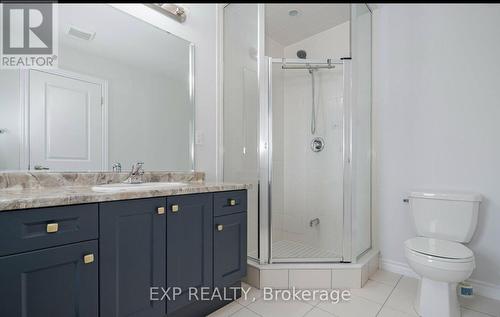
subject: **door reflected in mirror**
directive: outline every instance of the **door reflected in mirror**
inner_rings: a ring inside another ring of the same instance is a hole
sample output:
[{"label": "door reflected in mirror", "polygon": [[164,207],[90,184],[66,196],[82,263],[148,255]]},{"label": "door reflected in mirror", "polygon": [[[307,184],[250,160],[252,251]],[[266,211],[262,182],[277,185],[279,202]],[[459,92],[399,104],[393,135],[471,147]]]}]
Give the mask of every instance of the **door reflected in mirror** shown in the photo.
[{"label": "door reflected in mirror", "polygon": [[0,171],[16,170],[81,171],[109,171],[117,162],[127,171],[135,162],[144,161],[146,170],[192,170],[194,166],[194,153],[193,44],[111,6],[103,4],[58,4],[58,68],[37,70],[0,70]]}]

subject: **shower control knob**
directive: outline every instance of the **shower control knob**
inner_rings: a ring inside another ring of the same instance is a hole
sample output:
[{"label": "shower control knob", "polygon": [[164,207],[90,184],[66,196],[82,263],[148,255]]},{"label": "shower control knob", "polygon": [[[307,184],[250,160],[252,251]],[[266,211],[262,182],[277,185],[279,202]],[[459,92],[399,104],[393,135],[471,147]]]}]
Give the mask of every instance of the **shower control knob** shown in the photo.
[{"label": "shower control knob", "polygon": [[311,148],[313,152],[319,152],[323,150],[325,145],[325,143],[324,139],[320,137],[317,137],[313,139],[311,143]]}]

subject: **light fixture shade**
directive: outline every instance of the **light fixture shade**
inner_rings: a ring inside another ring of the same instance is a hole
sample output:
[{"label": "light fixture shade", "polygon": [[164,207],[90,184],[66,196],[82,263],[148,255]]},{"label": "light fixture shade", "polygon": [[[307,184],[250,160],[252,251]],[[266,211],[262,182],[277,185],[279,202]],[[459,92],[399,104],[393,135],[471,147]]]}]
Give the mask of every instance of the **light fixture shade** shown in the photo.
[{"label": "light fixture shade", "polygon": [[186,10],[183,8],[177,5],[169,3],[150,3],[145,5],[165,15],[175,19],[181,23],[185,21],[187,17]]}]

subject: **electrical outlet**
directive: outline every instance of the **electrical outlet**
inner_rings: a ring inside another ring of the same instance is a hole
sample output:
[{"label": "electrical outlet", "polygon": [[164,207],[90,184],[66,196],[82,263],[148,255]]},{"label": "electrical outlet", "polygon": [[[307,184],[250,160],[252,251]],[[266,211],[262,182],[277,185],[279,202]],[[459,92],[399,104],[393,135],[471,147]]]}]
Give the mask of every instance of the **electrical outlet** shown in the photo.
[{"label": "electrical outlet", "polygon": [[203,145],[204,143],[204,133],[201,131],[196,131],[195,134],[195,144],[198,145]]}]

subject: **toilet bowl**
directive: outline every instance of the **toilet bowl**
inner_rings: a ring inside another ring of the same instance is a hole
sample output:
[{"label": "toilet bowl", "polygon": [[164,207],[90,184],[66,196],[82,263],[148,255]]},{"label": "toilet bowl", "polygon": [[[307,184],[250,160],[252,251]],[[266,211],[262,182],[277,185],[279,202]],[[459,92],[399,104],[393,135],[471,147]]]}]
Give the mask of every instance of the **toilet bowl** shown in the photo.
[{"label": "toilet bowl", "polygon": [[456,288],[458,283],[463,281],[470,277],[475,267],[474,255],[471,250],[458,242],[422,237],[417,237],[405,241],[405,254],[410,266],[421,278],[418,294],[415,304],[415,309],[420,316],[427,317],[458,317],[461,315],[458,301]]}]

